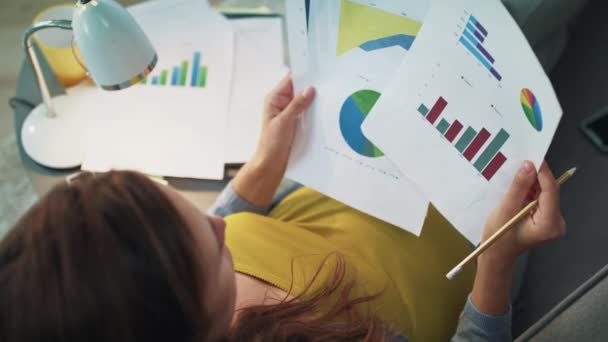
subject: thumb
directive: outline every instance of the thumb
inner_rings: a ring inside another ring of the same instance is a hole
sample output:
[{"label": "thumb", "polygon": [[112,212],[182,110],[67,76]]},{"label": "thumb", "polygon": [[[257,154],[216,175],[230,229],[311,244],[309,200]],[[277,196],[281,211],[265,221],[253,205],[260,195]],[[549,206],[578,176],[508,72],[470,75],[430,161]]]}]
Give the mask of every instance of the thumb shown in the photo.
[{"label": "thumb", "polygon": [[315,95],[315,89],[312,87],[308,87],[303,91],[299,94],[293,98],[287,107],[280,115],[285,118],[295,118],[304,111],[308,109],[314,99]]},{"label": "thumb", "polygon": [[514,213],[521,209],[525,202],[531,189],[535,184],[537,180],[536,171],[532,162],[528,161],[525,161],[515,176],[502,202],[501,207],[505,212]]},{"label": "thumb", "polygon": [[267,96],[265,102],[265,106],[264,110],[271,118],[277,115],[286,108],[293,98],[294,94],[293,87],[293,81],[290,72],[279,83]]}]

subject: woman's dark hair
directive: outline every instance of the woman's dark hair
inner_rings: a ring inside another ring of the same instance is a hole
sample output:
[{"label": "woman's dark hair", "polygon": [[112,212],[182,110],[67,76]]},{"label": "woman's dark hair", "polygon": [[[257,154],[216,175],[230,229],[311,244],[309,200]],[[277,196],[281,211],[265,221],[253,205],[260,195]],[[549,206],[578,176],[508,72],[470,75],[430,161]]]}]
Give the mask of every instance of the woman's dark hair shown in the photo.
[{"label": "woman's dark hair", "polygon": [[53,341],[180,341],[203,340],[208,329],[201,294],[205,286],[204,273],[197,263],[195,242],[181,215],[163,192],[146,177],[130,172],[113,172],[96,177],[90,174],[83,174],[71,183],[57,186],[26,214],[0,243],[0,342]]},{"label": "woman's dark hair", "polygon": [[[212,320],[205,308],[206,278],[194,238],[184,219],[163,191],[149,179],[137,173],[124,171],[95,176],[85,173],[69,184],[58,185],[25,215],[0,243],[0,342],[145,341],[207,341]],[[238,312],[238,320],[224,339],[238,341],[380,341],[391,335],[374,315],[360,316],[354,308],[373,300],[378,296],[351,299],[355,281],[345,281],[346,264],[339,257],[333,278],[318,291],[304,298],[321,271],[322,265],[304,293],[276,305],[247,307]],[[330,309],[323,313],[317,311],[322,306]]]}]

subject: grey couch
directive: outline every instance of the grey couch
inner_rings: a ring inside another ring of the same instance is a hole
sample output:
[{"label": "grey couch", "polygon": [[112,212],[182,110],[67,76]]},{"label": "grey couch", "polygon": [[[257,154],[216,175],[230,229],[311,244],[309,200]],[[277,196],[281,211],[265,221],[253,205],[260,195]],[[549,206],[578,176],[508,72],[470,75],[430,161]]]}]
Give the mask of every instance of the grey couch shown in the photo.
[{"label": "grey couch", "polygon": [[549,342],[560,341],[608,341],[608,264],[595,275],[582,285],[524,333],[518,337],[516,341],[545,341]]},{"label": "grey couch", "polygon": [[557,63],[567,45],[570,25],[571,26],[588,1],[586,0],[501,0],[522,29],[536,53],[546,71],[552,70]]},{"label": "grey couch", "polygon": [[[558,304],[550,311],[518,337],[516,341],[608,341],[608,306],[608,264]],[[503,2],[523,30],[530,43],[547,72],[552,71],[567,46],[570,28],[587,2],[586,0],[503,0]]]}]

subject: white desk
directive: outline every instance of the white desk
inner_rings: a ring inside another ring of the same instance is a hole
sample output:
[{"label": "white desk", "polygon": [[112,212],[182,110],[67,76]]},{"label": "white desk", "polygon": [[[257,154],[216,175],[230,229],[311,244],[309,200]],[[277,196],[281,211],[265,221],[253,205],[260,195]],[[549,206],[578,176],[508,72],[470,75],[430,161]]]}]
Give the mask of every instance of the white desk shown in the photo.
[{"label": "white desk", "polygon": [[[44,195],[56,184],[63,181],[67,175],[77,172],[79,170],[58,171],[45,168],[33,162],[24,152],[20,140],[21,127],[30,110],[27,106],[18,105],[15,109],[15,127],[21,159],[36,192],[40,195]],[[169,178],[170,184],[202,210],[207,209],[213,202],[219,193],[227,183],[227,180],[221,181],[209,181]],[[42,102],[40,92],[36,84],[34,74],[28,59],[23,61],[16,88],[16,96],[35,104]],[[212,4],[217,7],[222,5],[230,7],[242,6],[252,8],[260,6],[266,6],[279,14],[284,14],[283,0],[210,0]],[[39,57],[51,94],[55,95],[64,93],[63,89],[57,82],[43,57]],[[120,1],[125,5],[136,4],[139,0]]]}]

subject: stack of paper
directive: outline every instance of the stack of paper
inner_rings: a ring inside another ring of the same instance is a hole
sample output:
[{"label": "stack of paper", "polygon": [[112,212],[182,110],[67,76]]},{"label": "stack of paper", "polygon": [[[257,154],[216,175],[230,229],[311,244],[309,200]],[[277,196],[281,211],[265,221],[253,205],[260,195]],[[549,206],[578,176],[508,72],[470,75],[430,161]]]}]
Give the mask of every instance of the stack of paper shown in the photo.
[{"label": "stack of paper", "polygon": [[524,160],[531,160],[540,166],[563,113],[550,82],[521,31],[499,0],[409,0],[397,2],[388,0],[300,0],[286,2],[288,13],[289,43],[297,89],[314,84],[319,94],[314,106],[301,125],[288,174],[299,181],[365,212],[417,234],[421,231],[427,203],[432,202],[451,223],[471,242],[478,244],[486,218],[501,199],[517,170]]},{"label": "stack of paper", "polygon": [[[305,116],[297,136],[288,171],[289,177],[362,211],[417,234],[421,231],[428,208],[428,201],[416,187],[394,163],[361,132],[361,125],[381,96],[381,91],[404,59],[412,41],[420,28],[429,6],[427,1],[404,1],[397,5],[393,0],[374,1],[376,7],[353,1],[310,1],[308,20],[297,20],[293,14],[298,13],[300,19],[306,16],[305,1],[287,2],[290,52],[300,49],[299,55],[307,58],[292,59],[292,68],[296,78],[296,87],[300,89],[312,83],[317,89],[317,97],[310,113]],[[384,37],[404,37],[410,44],[388,44],[378,41]],[[415,13],[415,17],[411,18],[401,15],[410,12]],[[374,41],[384,48],[376,48]]]},{"label": "stack of paper", "polygon": [[234,83],[230,105],[230,112],[228,116],[228,128],[226,146],[226,162],[236,164],[245,162],[251,157],[255,149],[261,127],[262,110],[265,97],[288,72],[283,62],[283,54],[282,21],[278,18],[254,18],[252,19],[237,19],[229,21],[234,26],[236,42],[234,78]]},{"label": "stack of paper", "polygon": [[112,169],[135,169],[154,175],[208,179],[223,179],[225,163],[241,163],[246,161],[254,151],[261,123],[263,98],[285,73],[280,18],[229,21],[202,0],[159,0],[141,3],[128,9],[156,47],[159,60],[151,75],[140,84],[118,92],[105,92],[90,86],[82,86],[69,90],[75,101],[87,103],[86,152],[83,169],[93,171],[106,171]]}]

